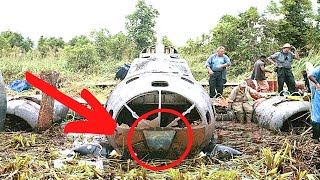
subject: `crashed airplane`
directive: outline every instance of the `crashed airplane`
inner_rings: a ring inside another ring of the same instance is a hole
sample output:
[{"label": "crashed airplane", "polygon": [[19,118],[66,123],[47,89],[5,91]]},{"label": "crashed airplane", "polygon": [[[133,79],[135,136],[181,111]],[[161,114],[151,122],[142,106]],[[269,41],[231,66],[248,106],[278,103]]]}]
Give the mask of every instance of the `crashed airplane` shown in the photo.
[{"label": "crashed airplane", "polygon": [[[196,81],[191,72],[186,60],[182,59],[174,48],[166,48],[162,46],[146,48],[138,58],[133,61],[127,74],[123,80],[118,84],[110,95],[105,105],[106,109],[117,123],[117,127],[114,134],[107,137],[107,142],[101,141],[97,144],[82,145],[74,147],[72,150],[81,154],[96,154],[107,156],[114,150],[124,158],[130,158],[127,145],[128,133],[132,125],[139,117],[152,110],[159,109],[171,109],[180,112],[188,121],[191,126],[192,132],[192,137],[189,137],[186,125],[181,119],[172,114],[164,113],[160,112],[152,115],[146,119],[141,121],[134,130],[131,140],[133,149],[139,158],[153,158],[178,159],[185,151],[188,144],[188,138],[192,138],[192,145],[188,155],[190,157],[197,155],[202,151],[208,155],[213,155],[220,151],[235,155],[241,155],[241,152],[222,145],[216,145],[214,141],[214,135],[216,114],[210,98],[205,89]],[[33,129],[37,129],[38,118],[40,107],[40,96],[9,98],[7,102],[4,94],[3,102],[6,103],[3,107],[8,107],[8,110],[4,109],[2,115],[11,115],[22,119]],[[64,118],[67,114],[68,108],[55,101],[53,119],[56,122]],[[4,128],[4,116],[0,121],[0,130]]]},{"label": "crashed airplane", "polygon": [[[193,133],[193,141],[189,156],[197,155],[203,149],[209,145],[212,140],[215,128],[214,126],[216,117],[209,96],[205,90],[194,78],[186,61],[180,57],[175,49],[161,47],[153,47],[145,49],[141,54],[139,58],[134,59],[126,76],[115,88],[109,97],[105,106],[108,111],[116,121],[118,125],[114,134],[107,137],[109,143],[118,153],[124,156],[129,155],[127,145],[128,133],[131,126],[139,117],[148,112],[155,109],[173,109],[183,114],[191,125]],[[188,134],[186,126],[182,120],[171,114],[159,112],[140,122],[135,129],[131,140],[133,149],[138,157],[161,158],[175,159],[180,157],[186,149],[188,142]]]}]

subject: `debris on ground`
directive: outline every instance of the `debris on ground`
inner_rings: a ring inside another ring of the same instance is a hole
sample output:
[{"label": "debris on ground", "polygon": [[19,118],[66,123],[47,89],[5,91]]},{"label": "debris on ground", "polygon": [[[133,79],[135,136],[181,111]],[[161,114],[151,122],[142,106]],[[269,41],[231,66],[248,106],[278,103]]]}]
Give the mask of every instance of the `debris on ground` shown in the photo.
[{"label": "debris on ground", "polygon": [[[239,150],[244,155],[222,161],[216,157],[211,157],[200,155],[192,159],[186,159],[179,165],[169,170],[157,172],[144,169],[131,159],[123,160],[117,155],[106,157],[94,155],[81,156],[77,153],[71,153],[66,150],[71,149],[76,145],[83,143],[93,143],[94,140],[99,141],[105,137],[97,137],[90,135],[64,135],[62,127],[56,126],[40,135],[26,132],[6,132],[0,133],[0,179],[7,178],[18,179],[23,177],[45,179],[51,178],[70,179],[164,179],[175,179],[175,177],[180,177],[186,179],[240,179],[244,178],[251,179],[274,179],[284,177],[287,179],[297,179],[298,176],[308,179],[313,174],[319,174],[320,164],[320,146],[312,142],[310,129],[307,127],[288,132],[282,132],[276,133],[260,127],[253,123],[241,124],[230,121],[216,122],[217,132],[220,136],[217,143]],[[173,160],[161,160],[142,160],[151,165],[158,166],[167,164],[173,162]],[[103,165],[103,170],[99,170],[101,166],[101,161]],[[83,163],[93,161],[93,163]]]},{"label": "debris on ground", "polygon": [[28,90],[32,87],[31,86],[26,80],[16,80],[14,81],[8,85],[8,88],[14,91],[20,92]]}]

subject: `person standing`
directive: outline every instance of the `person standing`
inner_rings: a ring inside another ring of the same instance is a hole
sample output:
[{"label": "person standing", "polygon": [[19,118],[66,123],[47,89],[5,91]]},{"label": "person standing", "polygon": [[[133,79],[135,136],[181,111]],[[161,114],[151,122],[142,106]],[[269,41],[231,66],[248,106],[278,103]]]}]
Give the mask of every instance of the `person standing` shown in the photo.
[{"label": "person standing", "polygon": [[311,74],[308,75],[308,78],[315,84],[315,88],[312,100],[311,121],[313,132],[312,138],[316,144],[317,143],[320,141],[319,137],[320,139],[320,66],[313,70]]},{"label": "person standing", "polygon": [[311,94],[311,90],[309,81],[307,72],[305,70],[301,72],[305,83],[305,88],[309,94],[310,92]]},{"label": "person standing", "polygon": [[224,54],[225,50],[226,49],[222,46],[218,47],[217,52],[211,55],[207,60],[205,64],[206,67],[210,76],[209,80],[209,84],[210,88],[209,89],[210,93],[210,97],[212,98],[220,96],[223,94],[223,86],[226,82],[226,67],[229,67],[231,64],[230,58],[226,55]]},{"label": "person standing", "polygon": [[[299,59],[299,55],[298,52],[294,46],[292,46],[288,43],[285,43],[280,52],[277,52],[270,56],[268,59],[271,63],[275,64],[276,68],[278,84],[278,93],[282,94],[284,84],[285,82],[288,87],[288,89],[290,93],[292,93],[296,92],[295,81],[292,71],[292,67],[293,59]],[[293,49],[294,53],[290,51]]]},{"label": "person standing", "polygon": [[269,88],[269,87],[268,83],[266,79],[265,72],[267,72],[271,73],[273,72],[265,68],[265,62],[267,58],[265,55],[261,55],[257,61],[255,62],[254,67],[253,74],[254,78],[253,79],[257,81],[258,89],[259,92],[268,92]]}]

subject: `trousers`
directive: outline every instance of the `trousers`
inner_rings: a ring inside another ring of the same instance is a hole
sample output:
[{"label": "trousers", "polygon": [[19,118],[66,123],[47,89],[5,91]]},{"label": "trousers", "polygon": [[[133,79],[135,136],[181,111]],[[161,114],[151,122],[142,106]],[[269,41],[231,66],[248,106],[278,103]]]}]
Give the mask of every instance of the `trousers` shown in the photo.
[{"label": "trousers", "polygon": [[287,86],[290,93],[296,92],[295,81],[293,74],[291,69],[285,68],[278,68],[277,71],[278,87],[278,93],[280,93],[283,89],[284,84],[285,82]]},{"label": "trousers", "polygon": [[314,139],[319,140],[320,136],[320,123],[312,121],[311,122],[313,135],[312,133],[312,139]]},{"label": "trousers", "polygon": [[243,123],[250,122],[252,121],[252,117],[253,109],[252,105],[247,102],[234,102],[232,105],[232,109],[233,109],[236,115],[237,121]]},{"label": "trousers", "polygon": [[210,76],[209,81],[209,90],[210,98],[214,98],[217,94],[218,97],[222,95],[223,93],[223,88],[224,80],[222,78],[222,72],[220,71],[221,72],[217,71],[219,72],[214,72],[214,74]]}]

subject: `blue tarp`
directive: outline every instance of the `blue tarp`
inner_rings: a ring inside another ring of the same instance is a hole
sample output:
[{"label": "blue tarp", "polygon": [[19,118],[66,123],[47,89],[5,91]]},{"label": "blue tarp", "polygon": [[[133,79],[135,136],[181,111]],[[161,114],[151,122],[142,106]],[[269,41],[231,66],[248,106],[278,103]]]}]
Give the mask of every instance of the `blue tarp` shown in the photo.
[{"label": "blue tarp", "polygon": [[8,89],[9,88],[14,91],[23,92],[21,91],[27,90],[31,88],[30,84],[25,80],[16,80],[14,81],[8,85]]},{"label": "blue tarp", "polygon": [[320,123],[320,91],[318,90],[314,90],[314,96],[312,100],[312,105],[311,120],[315,122]]}]

